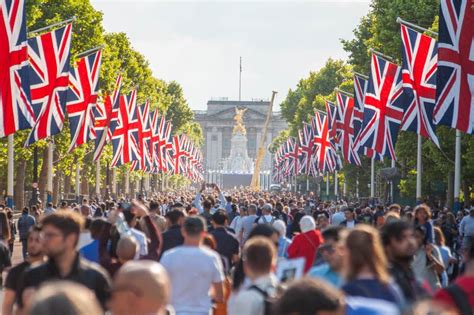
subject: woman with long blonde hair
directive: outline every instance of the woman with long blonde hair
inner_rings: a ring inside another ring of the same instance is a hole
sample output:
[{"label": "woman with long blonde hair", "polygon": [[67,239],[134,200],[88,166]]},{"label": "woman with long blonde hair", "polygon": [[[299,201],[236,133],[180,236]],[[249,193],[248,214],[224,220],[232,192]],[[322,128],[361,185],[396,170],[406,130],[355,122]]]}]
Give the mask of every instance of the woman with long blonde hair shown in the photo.
[{"label": "woman with long blonde hair", "polygon": [[390,277],[387,268],[387,261],[378,230],[371,226],[362,224],[357,226],[348,233],[343,244],[345,277],[346,283],[341,289],[349,296],[357,296],[386,301],[401,306],[402,301],[399,289]]}]

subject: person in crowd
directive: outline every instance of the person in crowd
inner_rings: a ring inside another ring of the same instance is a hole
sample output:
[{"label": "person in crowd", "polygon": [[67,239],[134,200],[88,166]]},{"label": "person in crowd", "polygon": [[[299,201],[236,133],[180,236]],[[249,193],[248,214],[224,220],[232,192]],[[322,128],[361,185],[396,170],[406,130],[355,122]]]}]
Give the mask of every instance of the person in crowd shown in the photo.
[{"label": "person in crowd", "polygon": [[346,282],[341,288],[347,296],[361,297],[384,301],[392,305],[399,306],[403,303],[394,283],[392,283],[387,268],[387,260],[383,249],[378,231],[374,228],[370,226],[362,224],[355,227],[348,233],[343,245],[344,253],[344,264],[343,269],[345,273],[344,277]]},{"label": "person in crowd", "polygon": [[435,244],[441,255],[442,261],[444,266],[444,270],[441,276],[441,283],[442,287],[446,287],[448,284],[449,279],[448,278],[448,270],[453,263],[457,260],[452,256],[450,248],[446,246],[445,241],[445,239],[442,230],[438,227],[434,227],[435,239]]},{"label": "person in crowd", "polygon": [[31,302],[24,300],[25,296],[30,297],[39,286],[46,281],[57,280],[68,280],[82,284],[94,291],[97,298],[104,308],[110,289],[110,279],[107,273],[98,265],[81,258],[76,249],[80,231],[84,223],[84,218],[76,213],[72,212],[60,211],[45,217],[42,221],[42,230],[40,235],[44,252],[48,257],[48,261],[32,268],[27,271],[17,291],[20,307]]},{"label": "person in crowd", "polygon": [[358,217],[360,223],[368,224],[369,225],[373,225],[374,221],[374,216],[370,207],[366,207],[364,208],[363,208],[362,212]]},{"label": "person in crowd", "polygon": [[434,236],[433,225],[431,219],[431,211],[428,205],[424,204],[421,204],[416,207],[414,211],[415,215],[415,226],[422,226],[425,230],[425,235],[427,242],[433,244],[434,242]]},{"label": "person in crowd", "polygon": [[407,304],[412,304],[416,301],[426,296],[427,292],[423,289],[418,281],[417,281],[411,266],[417,248],[417,244],[415,236],[415,232],[412,224],[403,220],[399,220],[388,223],[384,226],[381,232],[382,241],[389,264],[390,275],[399,287]]},{"label": "person in crowd", "polygon": [[241,229],[239,235],[238,233],[238,238],[241,244],[243,244],[247,239],[252,229],[253,229],[254,223],[257,219],[258,218],[257,213],[257,206],[254,204],[250,204],[248,207],[248,216],[242,218],[241,225]]},{"label": "person in crowd", "polygon": [[8,244],[10,255],[11,256],[13,255],[14,245],[17,232],[16,226],[14,222],[13,212],[10,208],[6,208],[6,216],[7,214],[8,223],[10,231],[10,237],[7,242]]},{"label": "person in crowd", "polygon": [[82,215],[86,218],[92,218],[92,213],[91,206],[87,203],[83,203],[80,207],[80,211],[81,215]]},{"label": "person in crowd", "polygon": [[79,236],[79,239],[77,247],[78,250],[88,245],[94,241],[92,237],[90,229],[92,224],[92,218],[86,217],[84,223],[84,227],[81,232]]},{"label": "person in crowd", "polygon": [[424,227],[419,225],[415,230],[415,236],[417,244],[417,250],[413,259],[412,266],[416,279],[431,293],[440,288],[441,287],[440,276],[444,270],[444,267],[441,255],[437,247],[428,241],[427,232]]},{"label": "person in crowd", "polygon": [[162,249],[162,254],[168,250],[174,248],[183,244],[184,240],[181,231],[181,227],[183,223],[185,218],[185,214],[181,208],[176,208],[171,210],[166,213],[165,217],[167,221],[167,229],[162,235],[163,244]]},{"label": "person in crowd", "polygon": [[464,244],[465,246],[465,241],[469,240],[470,238],[474,238],[474,206],[470,208],[469,215],[462,218],[462,219],[459,224],[459,234],[461,238],[463,246]]},{"label": "person in crowd", "polygon": [[31,305],[28,310],[28,315],[46,315],[57,314],[80,315],[99,315],[103,314],[103,311],[92,291],[80,284],[69,281],[53,281],[41,286],[37,292],[32,297]]},{"label": "person in crowd", "polygon": [[22,211],[22,213],[17,222],[18,231],[19,235],[20,242],[22,243],[22,250],[23,260],[26,260],[27,256],[27,244],[28,232],[31,227],[35,225],[36,221],[34,217],[33,216],[29,214],[29,209],[28,207],[24,207]]},{"label": "person in crowd", "polygon": [[66,210],[70,210],[72,209],[68,206],[68,202],[66,201],[62,201],[60,204],[60,205],[57,210],[60,211]]},{"label": "person in crowd", "polygon": [[302,278],[291,283],[278,300],[277,300],[273,310],[275,315],[344,315],[346,310],[346,305],[343,293],[330,285],[323,281],[309,278]]},{"label": "person in crowd", "polygon": [[[162,233],[166,230],[167,222],[165,217],[161,215],[160,211],[160,207],[159,203],[153,200],[149,202],[149,215],[152,220],[155,224],[159,231]],[[148,232],[145,223],[145,221],[140,221],[140,224],[143,231]]]},{"label": "person in crowd", "polygon": [[474,309],[474,237],[466,240],[463,250],[463,254],[465,266],[464,274],[459,277],[450,286],[441,289],[436,292],[434,296],[434,301],[444,306],[448,306],[453,314],[457,313],[462,315],[467,314],[472,314],[472,310]]},{"label": "person in crowd", "polygon": [[300,222],[301,233],[295,236],[291,244],[288,248],[288,257],[291,258],[305,257],[305,265],[304,272],[306,273],[312,266],[319,246],[323,243],[323,239],[320,231],[316,230],[316,225],[313,217],[308,215],[303,217]]},{"label": "person in crowd", "polygon": [[[160,261],[167,271],[170,277],[172,292],[171,303],[175,309],[177,315],[189,314],[204,315],[208,315],[212,306],[211,296],[215,302],[223,302],[223,288],[224,274],[221,259],[217,253],[209,249],[202,246],[202,242],[205,235],[207,226],[203,218],[199,216],[189,216],[184,221],[182,229],[184,240],[183,245],[172,249],[165,252]],[[211,290],[212,296],[207,293]],[[190,262],[192,265],[190,269]]]},{"label": "person in crowd", "polygon": [[322,232],[330,226],[329,220],[327,216],[324,214],[319,214],[316,219],[316,228],[320,231]]},{"label": "person in crowd", "polygon": [[[240,250],[239,243],[235,235],[226,229],[227,215],[225,210],[217,210],[212,216],[212,221],[213,229],[209,232],[214,238],[217,244],[217,248],[216,251],[226,260],[224,265],[230,268],[237,262],[239,258],[239,254]],[[230,271],[230,269],[224,269],[226,273]]]},{"label": "person in crowd", "polygon": [[79,251],[83,258],[96,263],[99,263],[99,238],[101,230],[105,223],[105,220],[101,218],[95,218],[90,225],[90,231],[92,242],[80,248]]},{"label": "person in crowd", "polygon": [[46,205],[46,207],[43,214],[45,215],[43,216],[45,216],[49,215],[55,212],[57,210],[53,207],[53,203],[52,202],[48,202]]},{"label": "person in crowd", "polygon": [[30,267],[43,262],[45,257],[43,250],[40,236],[41,226],[37,225],[31,227],[27,235],[27,250],[29,254],[26,260],[12,268],[8,272],[5,283],[3,300],[2,311],[2,315],[12,315],[14,306],[17,303],[18,297],[16,293],[18,289],[18,285],[21,283],[26,269]]},{"label": "person in crowd", "polygon": [[135,259],[139,259],[141,257],[145,257],[148,253],[147,237],[144,233],[136,228],[139,217],[137,213],[137,206],[132,206],[132,204],[128,204],[123,210],[123,214],[126,222],[130,230],[131,235],[136,239],[139,245],[139,252],[135,254]]},{"label": "person in crowd", "polygon": [[331,224],[336,226],[341,224],[345,219],[345,211],[347,208],[347,206],[338,206],[336,209],[335,213],[332,215],[331,220]]},{"label": "person in crowd", "polygon": [[456,222],[454,214],[450,212],[446,213],[446,218],[444,222],[441,226],[442,232],[445,237],[446,247],[447,245],[450,249],[454,249],[455,242],[458,235],[458,226]]},{"label": "person in crowd", "polygon": [[291,243],[290,239],[286,237],[286,226],[284,221],[282,220],[277,220],[273,223],[273,227],[277,230],[279,235],[278,246],[278,257],[288,258],[288,248],[289,247]]},{"label": "person in crowd", "polygon": [[242,219],[248,215],[248,212],[246,207],[242,206],[239,211],[239,215],[235,216],[231,222],[229,226],[229,228],[233,229],[235,233],[234,233],[239,241],[240,242],[241,241],[239,237],[241,229],[242,229]]},{"label": "person in crowd", "polygon": [[275,268],[277,255],[275,246],[268,238],[260,236],[248,240],[245,244],[242,251],[243,261],[243,268],[246,276],[251,282],[250,286],[244,290],[242,290],[236,295],[234,303],[229,305],[228,312],[229,315],[251,314],[256,315],[261,315],[268,314],[265,309],[265,299],[275,294],[276,288],[278,283],[277,279],[273,276],[272,271]]},{"label": "person in crowd", "polygon": [[276,219],[272,214],[272,205],[268,203],[267,203],[262,206],[262,215],[254,222],[257,224],[268,224],[272,225]]},{"label": "person in crowd", "polygon": [[11,238],[10,222],[7,215],[6,211],[0,211],[0,241],[4,243],[7,247]]},{"label": "person in crowd", "polygon": [[345,216],[345,220],[340,223],[340,225],[350,229],[354,228],[356,224],[359,224],[359,220],[358,222],[355,218],[355,212],[354,208],[350,207],[346,207],[344,212]]},{"label": "person in crowd", "polygon": [[324,262],[320,265],[311,268],[308,273],[310,277],[323,279],[333,285],[334,287],[339,288],[342,286],[342,282],[343,254],[341,248],[342,247],[341,240],[344,233],[346,233],[345,229],[341,226],[332,226],[322,232],[324,243],[319,247],[318,251],[321,255]]},{"label": "person in crowd", "polygon": [[112,291],[112,295],[108,304],[111,311],[112,315],[148,315],[152,314],[157,315],[162,315],[166,314],[167,307],[170,300],[170,281],[167,273],[164,267],[156,262],[148,260],[142,260],[140,261],[129,261],[123,265],[115,276]]}]

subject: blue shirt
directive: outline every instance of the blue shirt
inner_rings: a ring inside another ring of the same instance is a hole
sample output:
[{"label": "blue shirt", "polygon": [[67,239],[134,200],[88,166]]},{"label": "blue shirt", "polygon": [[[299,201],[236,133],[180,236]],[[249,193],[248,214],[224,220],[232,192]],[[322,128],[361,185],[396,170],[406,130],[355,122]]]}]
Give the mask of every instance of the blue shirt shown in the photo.
[{"label": "blue shirt", "polygon": [[81,248],[79,251],[82,257],[90,261],[97,263],[99,263],[99,241],[94,239],[91,243]]},{"label": "blue shirt", "polygon": [[342,289],[346,294],[346,296],[356,296],[384,300],[398,305],[399,303],[395,290],[389,285],[385,285],[375,279],[357,279],[345,284]]},{"label": "blue shirt", "polygon": [[278,257],[283,257],[288,258],[288,255],[287,250],[290,244],[291,244],[291,240],[286,237],[283,236],[279,238],[278,243]]},{"label": "blue shirt", "polygon": [[342,284],[342,280],[339,274],[332,270],[328,264],[326,263],[325,263],[318,266],[313,267],[309,270],[308,274],[310,277],[317,278],[324,280],[328,282],[337,288],[340,288]]}]

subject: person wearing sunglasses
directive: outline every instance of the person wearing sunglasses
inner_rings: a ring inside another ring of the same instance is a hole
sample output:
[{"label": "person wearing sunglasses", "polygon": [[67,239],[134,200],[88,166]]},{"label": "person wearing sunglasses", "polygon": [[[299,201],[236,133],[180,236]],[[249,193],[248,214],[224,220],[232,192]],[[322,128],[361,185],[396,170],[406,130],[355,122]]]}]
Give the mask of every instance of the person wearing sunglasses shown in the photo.
[{"label": "person wearing sunglasses", "polygon": [[342,284],[342,275],[341,277],[343,262],[343,257],[341,252],[338,247],[343,233],[345,233],[345,228],[341,226],[336,226],[328,228],[322,232],[324,243],[320,246],[318,250],[322,257],[324,262],[323,264],[313,267],[309,270],[308,275],[311,277],[325,280],[338,288],[340,288]]}]

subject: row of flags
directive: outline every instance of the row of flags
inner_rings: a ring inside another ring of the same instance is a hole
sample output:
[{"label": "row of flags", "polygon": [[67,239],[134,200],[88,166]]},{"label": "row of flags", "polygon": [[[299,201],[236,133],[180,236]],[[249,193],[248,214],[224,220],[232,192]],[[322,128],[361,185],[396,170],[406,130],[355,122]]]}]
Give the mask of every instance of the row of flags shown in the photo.
[{"label": "row of flags", "polygon": [[106,144],[112,143],[113,151],[112,167],[131,163],[131,170],[153,173],[182,174],[193,180],[203,179],[202,153],[186,135],[171,135],[172,123],[157,111],[150,111],[149,101],[138,107],[136,89],[127,95],[121,95],[122,77],[118,76],[113,93],[104,96],[103,101],[99,101],[99,78],[102,55],[102,51],[98,49],[89,51],[77,63],[75,68],[70,69],[70,50],[72,35],[72,23],[35,37],[27,39],[25,10],[25,0],[0,0],[0,137],[5,137],[20,130],[31,129],[25,144],[28,146],[42,139],[56,135],[63,129],[65,117],[69,119],[71,138],[69,152],[89,141],[95,140],[94,161],[98,161]]},{"label": "row of flags", "polygon": [[304,124],[299,133],[299,139],[290,138],[279,147],[274,157],[274,180],[281,181],[286,177],[301,174],[316,176],[321,173],[334,172],[343,166],[337,151],[341,152],[342,159],[347,163],[361,166],[360,156],[365,155],[376,160],[381,160],[385,157],[396,161],[395,147],[399,130],[415,132],[440,147],[435,129],[436,125],[445,125],[468,134],[474,134],[474,11],[469,0],[442,0],[440,8],[439,31],[439,41],[417,31],[401,23],[402,54],[403,58],[400,66],[388,60],[389,58],[377,52],[372,52],[370,73],[368,77],[355,72],[353,94],[336,89],[336,105],[326,100],[326,113],[316,111],[310,122]]}]

